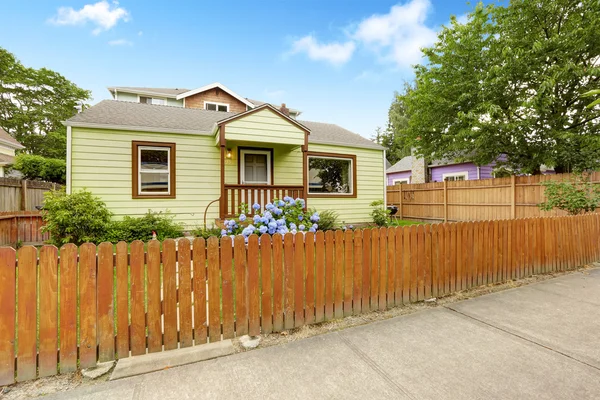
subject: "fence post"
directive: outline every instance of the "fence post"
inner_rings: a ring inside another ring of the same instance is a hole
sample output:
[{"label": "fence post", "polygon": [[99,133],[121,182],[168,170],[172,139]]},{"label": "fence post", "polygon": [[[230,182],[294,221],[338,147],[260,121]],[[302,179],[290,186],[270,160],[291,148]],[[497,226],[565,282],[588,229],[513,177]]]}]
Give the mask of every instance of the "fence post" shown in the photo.
[{"label": "fence post", "polygon": [[399,186],[399,196],[398,211],[398,215],[399,219],[403,219],[403,203],[402,205],[403,199],[403,194],[402,189],[403,185],[401,183]]},{"label": "fence post", "polygon": [[22,180],[21,183],[21,195],[20,210],[25,211],[27,210],[27,180]]},{"label": "fence post", "polygon": [[448,220],[448,203],[447,186],[447,182],[445,179],[443,182],[443,183],[444,205],[443,203],[444,209],[444,222],[447,222]]},{"label": "fence post", "polygon": [[511,179],[511,219],[515,219],[516,217],[516,176],[512,174]]}]

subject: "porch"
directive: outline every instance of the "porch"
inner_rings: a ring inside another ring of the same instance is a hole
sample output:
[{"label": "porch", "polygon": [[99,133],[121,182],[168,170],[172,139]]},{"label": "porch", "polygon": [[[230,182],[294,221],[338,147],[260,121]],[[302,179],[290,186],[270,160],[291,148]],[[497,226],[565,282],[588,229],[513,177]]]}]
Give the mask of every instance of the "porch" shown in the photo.
[{"label": "porch", "polygon": [[275,199],[282,199],[287,196],[295,198],[305,198],[304,186],[290,185],[255,185],[233,184],[225,184],[220,210],[221,219],[233,217],[239,215],[241,206],[246,203],[249,208],[247,215],[253,216],[255,211],[252,206],[255,202],[261,205],[260,212],[264,211],[264,206]]}]

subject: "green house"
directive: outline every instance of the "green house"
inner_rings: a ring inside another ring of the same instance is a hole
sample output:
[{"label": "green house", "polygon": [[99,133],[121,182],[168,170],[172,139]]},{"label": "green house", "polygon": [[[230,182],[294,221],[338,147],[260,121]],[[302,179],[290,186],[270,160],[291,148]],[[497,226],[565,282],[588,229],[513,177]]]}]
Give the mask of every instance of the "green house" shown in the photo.
[{"label": "green house", "polygon": [[304,198],[309,208],[338,211],[342,223],[364,223],[370,221],[371,202],[385,197],[385,155],[382,147],[337,125],[299,120],[300,111],[244,98],[218,82],[195,90],[118,87],[110,87],[114,100],[105,100],[67,120],[67,192],[85,188],[103,200],[116,217],[143,215],[147,210],[168,211],[189,228],[201,226],[239,214],[240,205],[258,203],[263,206],[274,198],[288,196]]}]

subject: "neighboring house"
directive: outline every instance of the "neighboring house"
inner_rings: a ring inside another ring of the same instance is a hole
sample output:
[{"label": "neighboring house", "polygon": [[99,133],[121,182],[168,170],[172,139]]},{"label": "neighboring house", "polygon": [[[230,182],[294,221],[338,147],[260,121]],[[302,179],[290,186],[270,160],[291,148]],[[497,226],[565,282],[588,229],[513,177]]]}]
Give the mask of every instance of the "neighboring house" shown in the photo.
[{"label": "neighboring house", "polygon": [[[455,162],[446,159],[440,160],[435,160],[427,164],[424,159],[412,156],[407,156],[400,160],[386,171],[388,185],[407,183],[413,183],[436,182],[466,180],[472,180],[489,179],[494,177],[495,162],[482,166],[478,166],[471,162]],[[547,174],[551,174],[555,172],[542,165],[542,173]]]},{"label": "neighboring house", "polygon": [[105,100],[66,121],[67,131],[67,191],[87,189],[102,199],[116,216],[141,215],[148,211],[169,211],[189,228],[227,218],[238,214],[241,203],[263,205],[272,199],[287,196],[306,198],[308,208],[338,211],[341,222],[370,222],[371,202],[385,197],[385,166],[384,149],[366,138],[333,124],[296,120],[299,111],[247,99],[218,83],[193,90],[113,87],[109,89],[117,100]]},{"label": "neighboring house", "polygon": [[14,163],[15,153],[16,150],[19,150],[25,148],[20,143],[9,134],[0,127],[0,177],[5,177],[5,167]]}]

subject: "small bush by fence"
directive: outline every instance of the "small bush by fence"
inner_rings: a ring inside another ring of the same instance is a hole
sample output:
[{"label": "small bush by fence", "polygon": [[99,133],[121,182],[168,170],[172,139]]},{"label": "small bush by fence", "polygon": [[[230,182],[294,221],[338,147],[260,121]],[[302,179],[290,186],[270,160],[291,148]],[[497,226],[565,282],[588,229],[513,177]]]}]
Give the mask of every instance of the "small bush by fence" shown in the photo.
[{"label": "small bush by fence", "polygon": [[600,215],[590,214],[581,216],[438,224],[404,227],[298,234],[251,236],[246,244],[243,237],[217,239],[173,240],[111,244],[54,247],[23,247],[17,252],[11,248],[0,248],[0,385],[94,366],[98,362],[223,340],[246,334],[270,333],[446,295],[469,288],[549,272],[570,269],[599,259]]},{"label": "small bush by fence", "polygon": [[[387,186],[387,204],[397,206],[399,211],[395,216],[401,219],[410,219],[430,221],[466,221],[537,217],[565,215],[564,211],[554,210],[549,212],[541,211],[537,205],[545,201],[543,182],[553,180],[570,180],[570,174],[558,174],[556,175],[517,176],[482,180],[435,182],[420,184],[406,184]],[[600,182],[600,172],[593,172],[590,176],[590,181],[596,183]]]}]

